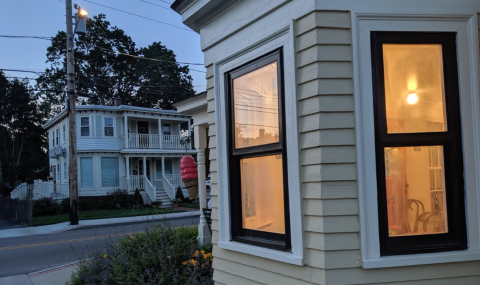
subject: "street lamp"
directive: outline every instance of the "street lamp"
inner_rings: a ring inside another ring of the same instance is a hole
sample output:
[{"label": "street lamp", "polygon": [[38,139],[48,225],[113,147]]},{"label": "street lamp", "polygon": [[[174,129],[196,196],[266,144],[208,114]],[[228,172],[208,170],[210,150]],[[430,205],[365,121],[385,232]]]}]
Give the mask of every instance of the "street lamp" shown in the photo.
[{"label": "street lamp", "polygon": [[77,9],[77,13],[75,13],[75,28],[74,33],[77,34],[85,34],[86,32],[86,17],[88,14],[88,12],[87,11],[76,4],[74,4],[74,8]]}]

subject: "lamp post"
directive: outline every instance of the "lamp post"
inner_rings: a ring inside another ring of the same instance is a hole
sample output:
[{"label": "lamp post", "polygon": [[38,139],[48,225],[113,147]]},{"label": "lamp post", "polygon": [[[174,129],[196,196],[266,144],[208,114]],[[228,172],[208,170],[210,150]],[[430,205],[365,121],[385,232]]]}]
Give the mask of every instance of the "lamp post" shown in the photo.
[{"label": "lamp post", "polygon": [[[75,86],[74,59],[74,44],[73,40],[74,38],[72,8],[72,0],[66,0],[66,13],[67,55],[66,53],[67,61],[67,88],[68,100],[69,122],[69,148],[68,152],[69,166],[69,185],[70,207],[70,225],[78,225],[78,212],[79,214],[78,205],[77,172],[76,141],[76,120],[75,101],[76,103]],[[76,20],[76,31],[80,21],[85,22],[85,18],[88,13],[75,4],[75,8],[79,11],[75,16]]]}]

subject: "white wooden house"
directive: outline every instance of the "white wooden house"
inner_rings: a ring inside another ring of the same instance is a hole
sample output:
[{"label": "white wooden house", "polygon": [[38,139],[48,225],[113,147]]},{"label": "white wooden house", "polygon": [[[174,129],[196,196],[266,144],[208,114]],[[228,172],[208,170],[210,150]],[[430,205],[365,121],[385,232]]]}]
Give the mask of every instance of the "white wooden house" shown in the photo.
[{"label": "white wooden house", "polygon": [[209,135],[213,231],[214,279],[216,284],[415,284],[480,284],[480,109],[479,62],[480,0],[242,0],[177,0],[172,5],[187,26],[200,34],[207,75],[207,94],[204,102],[186,101],[184,111],[205,106],[197,125],[208,125]]},{"label": "white wooden house", "polygon": [[[124,189],[132,192],[139,188],[146,203],[156,200],[160,200],[166,203],[175,198],[175,191],[178,186],[184,187],[179,170],[180,159],[186,154],[195,153],[190,143],[181,144],[189,136],[181,132],[181,125],[189,129],[190,125],[190,116],[171,111],[123,105],[117,106],[89,105],[81,105],[76,107],[77,162],[79,197],[103,196],[115,189]],[[50,169],[50,175],[58,191],[65,191],[68,195],[68,188],[60,185],[68,185],[68,155],[69,139],[68,112],[64,110],[50,120],[43,126],[48,133],[49,143]]]}]

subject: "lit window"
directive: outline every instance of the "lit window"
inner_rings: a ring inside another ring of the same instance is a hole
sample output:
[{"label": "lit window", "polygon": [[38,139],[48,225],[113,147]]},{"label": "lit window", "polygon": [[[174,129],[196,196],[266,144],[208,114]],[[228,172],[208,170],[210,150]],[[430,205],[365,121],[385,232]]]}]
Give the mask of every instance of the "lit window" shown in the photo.
[{"label": "lit window", "polygon": [[90,136],[90,130],[89,117],[81,117],[81,123],[80,127],[81,131],[81,136]]},{"label": "lit window", "polygon": [[466,230],[465,221],[462,148],[456,59],[455,34],[449,33],[426,34],[420,33],[380,33],[373,33],[372,47],[374,51],[373,63],[376,107],[375,112],[375,137],[379,215],[380,249],[381,255],[407,254],[466,249]]},{"label": "lit window", "polygon": [[104,120],[104,136],[114,136],[114,127],[113,118],[105,117]]},{"label": "lit window", "polygon": [[286,176],[286,150],[282,134],[283,118],[283,104],[281,60],[281,49],[227,73],[228,81],[229,129],[230,135],[230,188],[232,216],[232,236],[234,240],[273,248],[290,249],[290,228],[288,222],[288,205]]}]

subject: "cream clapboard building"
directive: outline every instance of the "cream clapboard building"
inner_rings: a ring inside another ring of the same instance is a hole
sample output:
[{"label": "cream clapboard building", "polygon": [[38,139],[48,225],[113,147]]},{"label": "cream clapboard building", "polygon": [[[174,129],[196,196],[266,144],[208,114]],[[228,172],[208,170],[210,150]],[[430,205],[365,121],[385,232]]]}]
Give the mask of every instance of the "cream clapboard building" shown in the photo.
[{"label": "cream clapboard building", "polygon": [[213,208],[214,280],[218,284],[480,284],[480,176],[479,25],[480,0],[408,0],[404,1],[346,0],[261,0],[176,0],[171,7],[181,14],[185,24],[200,34],[207,70],[207,103]]}]

